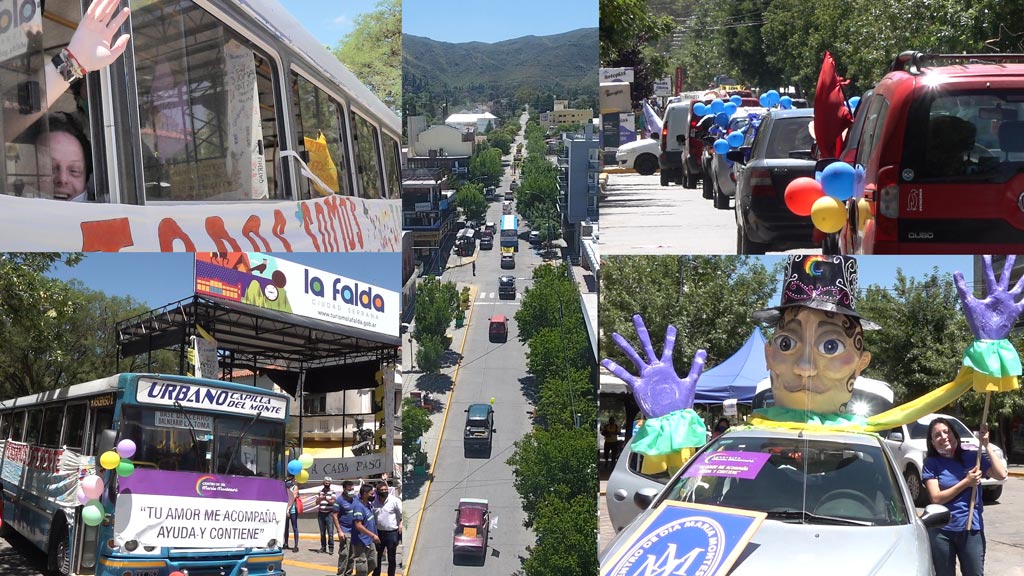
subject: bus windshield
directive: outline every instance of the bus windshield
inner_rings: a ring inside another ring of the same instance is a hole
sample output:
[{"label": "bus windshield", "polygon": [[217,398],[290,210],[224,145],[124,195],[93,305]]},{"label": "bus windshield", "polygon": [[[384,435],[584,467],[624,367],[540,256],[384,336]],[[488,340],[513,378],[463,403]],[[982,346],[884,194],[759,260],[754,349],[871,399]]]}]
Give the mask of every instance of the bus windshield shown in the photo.
[{"label": "bus windshield", "polygon": [[283,423],[250,417],[177,410],[172,407],[164,409],[124,405],[123,410],[121,436],[134,439],[138,448],[133,461],[136,467],[192,472],[280,478],[279,465],[283,457]]}]

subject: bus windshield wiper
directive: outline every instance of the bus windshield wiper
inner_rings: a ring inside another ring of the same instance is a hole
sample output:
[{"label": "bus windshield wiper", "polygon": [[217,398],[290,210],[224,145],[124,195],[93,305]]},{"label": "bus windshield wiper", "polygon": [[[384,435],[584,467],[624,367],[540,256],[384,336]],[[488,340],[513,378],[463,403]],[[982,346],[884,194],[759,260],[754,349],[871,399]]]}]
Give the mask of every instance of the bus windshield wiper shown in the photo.
[{"label": "bus windshield wiper", "polygon": [[252,425],[256,423],[262,415],[262,411],[258,411],[255,415],[246,425],[236,440],[229,457],[225,463],[225,468],[223,473],[227,474],[231,464],[234,460],[234,457],[241,442],[250,429]]},{"label": "bus windshield wiper", "polygon": [[199,468],[199,466],[202,461],[199,451],[198,441],[194,425],[191,419],[185,411],[180,401],[175,401],[174,405],[178,410],[181,415],[185,418],[188,424],[192,440],[192,447],[195,452],[196,460],[196,468]]}]

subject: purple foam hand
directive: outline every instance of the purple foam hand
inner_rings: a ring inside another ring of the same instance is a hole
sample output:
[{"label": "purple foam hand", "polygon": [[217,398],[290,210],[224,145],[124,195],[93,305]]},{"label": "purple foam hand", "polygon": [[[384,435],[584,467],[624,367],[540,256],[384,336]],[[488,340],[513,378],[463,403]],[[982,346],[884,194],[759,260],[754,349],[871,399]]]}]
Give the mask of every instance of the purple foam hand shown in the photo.
[{"label": "purple foam hand", "polygon": [[680,379],[674,369],[672,355],[676,337],[676,329],[672,326],[667,327],[662,357],[656,358],[647,329],[640,315],[634,315],[633,320],[636,331],[647,358],[646,363],[630,344],[619,333],[613,333],[612,338],[618,347],[633,363],[639,375],[635,376],[625,369],[609,359],[602,359],[602,365],[629,386],[639,407],[645,418],[655,418],[683,409],[692,408],[695,395],[696,385],[705,365],[706,353],[703,349],[696,352],[689,375],[684,379]]},{"label": "purple foam hand", "polygon": [[1024,310],[1024,299],[1020,299],[1024,286],[1024,277],[1018,280],[1012,289],[1008,289],[1011,272],[1016,256],[1007,256],[1001,278],[997,281],[992,267],[991,256],[985,255],[983,261],[987,296],[979,301],[968,288],[962,274],[958,271],[954,273],[955,283],[968,324],[977,340],[1001,340],[1007,338],[1017,319]]}]

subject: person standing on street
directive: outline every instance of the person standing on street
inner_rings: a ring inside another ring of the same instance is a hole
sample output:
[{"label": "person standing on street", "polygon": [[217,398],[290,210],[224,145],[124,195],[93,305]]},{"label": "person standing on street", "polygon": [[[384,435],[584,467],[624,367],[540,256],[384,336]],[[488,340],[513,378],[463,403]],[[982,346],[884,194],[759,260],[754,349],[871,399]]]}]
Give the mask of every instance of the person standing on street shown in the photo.
[{"label": "person standing on street", "polygon": [[317,495],[318,517],[318,522],[320,533],[321,544],[320,553],[328,552],[333,556],[334,550],[334,523],[332,517],[334,505],[336,501],[336,495],[332,488],[332,478],[328,476],[323,479],[323,487]]},{"label": "person standing on street", "polygon": [[472,275],[475,276],[476,276],[476,266],[475,259],[472,263]]},{"label": "person standing on street", "polygon": [[371,502],[374,496],[374,487],[369,484],[362,484],[359,491],[359,499],[355,502],[353,514],[354,525],[353,530],[353,558],[357,576],[368,576],[376,567],[376,554],[372,551],[374,544],[381,542],[376,530],[375,518],[371,506]]},{"label": "person standing on street", "polygon": [[382,569],[382,558],[386,550],[387,553],[388,567],[388,576],[395,576],[397,564],[396,558],[398,542],[402,532],[402,513],[401,502],[395,495],[391,494],[388,484],[384,481],[379,481],[376,487],[376,497],[372,503],[372,508],[376,517],[377,531],[380,541],[376,546],[376,567],[374,571],[374,576],[380,576]]},{"label": "person standing on street", "polygon": [[351,574],[353,565],[352,544],[353,523],[356,493],[354,489],[354,483],[350,480],[343,480],[342,485],[342,491],[334,506],[333,520],[339,537],[339,549],[337,574],[347,576]]},{"label": "person standing on street", "polygon": [[293,552],[298,552],[299,533],[297,526],[297,518],[298,514],[297,505],[297,501],[299,497],[298,486],[293,475],[288,474],[286,482],[286,487],[288,495],[288,517],[286,520],[284,538],[284,548],[288,549],[289,531],[289,524],[294,535],[294,543]]},{"label": "person standing on street", "polygon": [[[986,543],[983,524],[983,505],[982,490],[973,490],[985,476],[1001,480],[1007,477],[1006,464],[999,458],[990,458],[991,452],[981,454],[981,466],[977,465],[977,452],[964,449],[956,429],[947,419],[939,417],[931,421],[926,438],[927,450],[921,477],[932,503],[944,505],[950,510],[950,520],[944,527],[929,530],[933,562],[936,576],[955,576],[957,558],[962,576],[983,576]],[[979,435],[980,444],[988,449],[990,431],[983,423]],[[969,514],[972,494],[976,500],[973,513]],[[972,518],[971,529],[967,530],[968,516]]]},{"label": "person standing on street", "polygon": [[619,454],[619,438],[620,428],[613,415],[602,428],[601,432],[604,439],[604,452],[605,468],[611,468],[614,464]]}]

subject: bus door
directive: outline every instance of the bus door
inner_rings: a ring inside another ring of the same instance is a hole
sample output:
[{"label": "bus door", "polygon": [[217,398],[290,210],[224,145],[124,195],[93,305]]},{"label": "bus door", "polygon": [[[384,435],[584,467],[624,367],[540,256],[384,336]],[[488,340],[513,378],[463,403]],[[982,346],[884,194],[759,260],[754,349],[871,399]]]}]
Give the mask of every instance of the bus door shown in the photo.
[{"label": "bus door", "polygon": [[[63,443],[69,450],[73,450],[81,454],[80,467],[92,468],[88,472],[104,475],[98,464],[100,431],[113,428],[115,395],[109,394],[89,399],[88,404],[69,404],[66,410]],[[95,574],[100,544],[100,527],[84,525],[81,512],[76,516],[73,528],[72,557],[72,573],[84,575]],[[111,481],[117,476],[110,473]]]},{"label": "bus door", "polygon": [[4,513],[4,520],[16,528],[21,521],[20,516],[24,467],[25,451],[11,444],[11,440],[19,442],[23,439],[24,423],[26,413],[23,409],[15,412],[6,414],[3,421],[2,436],[5,440],[3,453],[0,459],[0,470],[2,470],[2,481],[5,501],[9,502]]}]

